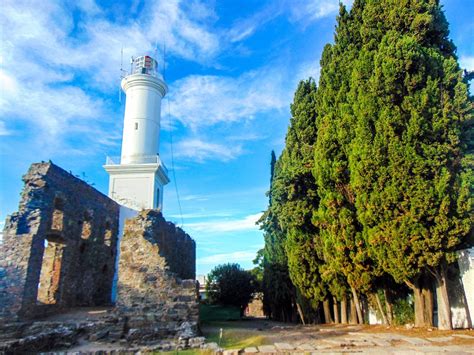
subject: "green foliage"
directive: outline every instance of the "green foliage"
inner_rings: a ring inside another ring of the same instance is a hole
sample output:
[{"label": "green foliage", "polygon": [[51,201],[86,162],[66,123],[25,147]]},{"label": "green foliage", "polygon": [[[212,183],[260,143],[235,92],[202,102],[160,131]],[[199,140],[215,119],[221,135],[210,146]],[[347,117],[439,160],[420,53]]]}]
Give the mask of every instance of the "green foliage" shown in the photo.
[{"label": "green foliage", "polygon": [[360,30],[364,5],[364,1],[355,1],[350,14],[341,6],[334,45],[326,45],[321,60],[321,75],[316,104],[318,115],[317,123],[318,135],[315,143],[313,172],[320,198],[318,208],[314,210],[312,222],[319,230],[320,244],[324,262],[320,270],[333,295],[339,298],[347,291],[347,286],[362,292],[367,292],[371,289],[374,276],[373,262],[369,257],[362,234],[362,228],[357,218],[355,203],[355,192],[351,184],[350,151],[351,142],[354,136],[354,118],[352,109],[348,103],[348,92],[350,91],[353,66],[354,60],[357,58],[362,40]]},{"label": "green foliage", "polygon": [[394,321],[394,325],[400,325],[409,324],[414,322],[414,317],[413,298],[410,294],[409,296],[404,298],[400,298],[395,301],[393,305]]},{"label": "green foliage", "polygon": [[201,322],[219,321],[240,320],[241,318],[241,311],[240,307],[232,306],[211,305],[207,304],[199,304],[199,318]]},{"label": "green foliage", "polygon": [[468,82],[473,76],[460,70],[455,53],[455,48],[448,36],[448,24],[438,0],[355,0],[349,13],[341,4],[333,45],[327,44],[322,54],[319,87],[311,79],[301,82],[295,93],[284,150],[277,161],[273,157],[269,207],[259,223],[265,232],[265,247],[263,251],[263,291],[283,290],[287,295],[269,303],[280,309],[285,299],[295,301],[296,291],[291,295],[290,277],[298,292],[312,302],[318,303],[330,294],[340,300],[350,289],[362,293],[375,293],[377,289],[394,287],[394,282],[407,284],[414,288],[420,275],[430,272],[439,278],[442,269],[456,259],[456,251],[474,244],[474,124],[473,101],[468,92]]},{"label": "green foliage", "polygon": [[237,264],[231,264],[229,263],[216,266],[208,275],[208,278],[206,284],[206,292],[208,299],[211,304],[215,304],[233,306],[239,307],[242,311],[250,301],[255,290],[254,279],[250,272],[244,270]]},{"label": "green foliage", "polygon": [[466,161],[468,124],[472,119],[472,104],[468,98],[468,90],[455,56],[454,46],[448,38],[448,26],[438,1],[415,1],[408,6],[397,1],[368,2],[364,5],[361,48],[352,65],[350,88],[347,98],[351,113],[354,134],[348,146],[349,156],[350,183],[354,193],[357,219],[362,225],[364,239],[371,255],[382,269],[394,277],[397,282],[415,282],[423,269],[435,270],[440,266],[455,260],[455,251],[465,244],[466,238],[473,224],[472,166],[468,169]]},{"label": "green foliage", "polygon": [[264,213],[259,222],[260,227],[264,232],[265,245],[260,255],[260,260],[258,254],[256,261],[260,261],[263,270],[262,285],[264,310],[266,315],[273,319],[283,321],[289,321],[293,318],[294,310],[294,297],[295,291],[292,283],[289,277],[287,258],[284,246],[286,236],[280,226],[272,208],[275,204],[273,199],[274,191],[274,183],[279,170],[279,164],[276,160],[274,152],[272,150],[271,161],[271,172],[269,198],[269,208]]}]

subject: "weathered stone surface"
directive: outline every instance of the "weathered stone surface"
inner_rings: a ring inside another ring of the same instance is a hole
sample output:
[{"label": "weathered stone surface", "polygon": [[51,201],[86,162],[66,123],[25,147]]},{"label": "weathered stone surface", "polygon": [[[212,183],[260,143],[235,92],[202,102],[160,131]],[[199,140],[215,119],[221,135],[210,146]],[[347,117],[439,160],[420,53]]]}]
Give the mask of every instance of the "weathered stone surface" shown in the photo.
[{"label": "weathered stone surface", "polygon": [[459,338],[468,339],[472,339],[470,340],[474,339],[474,336],[463,334],[454,334],[452,335]]},{"label": "weathered stone surface", "polygon": [[198,348],[202,347],[205,342],[205,337],[193,337],[195,338],[191,338],[188,340],[188,344],[190,348]]},{"label": "weathered stone surface", "polygon": [[83,181],[51,163],[38,163],[32,165],[23,179],[25,186],[23,190],[18,212],[7,217],[0,254],[0,318],[25,317],[29,318],[57,312],[62,309],[77,306],[96,306],[110,303],[116,250],[119,208],[116,203]]},{"label": "weathered stone surface", "polygon": [[193,240],[180,229],[165,221],[158,210],[146,210],[139,213],[137,217],[127,220],[120,246],[117,307],[119,313],[127,317],[126,328],[134,329],[135,333],[127,335],[127,339],[135,340],[140,337],[153,338],[153,334],[161,336],[178,336],[182,341],[181,346],[187,346],[187,339],[195,337],[198,331],[198,283],[194,280],[183,280],[178,276],[187,277],[195,277],[195,245]]},{"label": "weathered stone surface", "polygon": [[244,352],[240,349],[227,349],[225,350],[224,350],[222,354],[225,355],[238,355]]},{"label": "weathered stone surface", "polygon": [[275,346],[273,345],[262,345],[257,347],[260,353],[270,354],[274,354],[277,353],[277,350]]},{"label": "weathered stone surface", "polygon": [[301,344],[297,346],[297,349],[303,351],[314,351],[315,349],[312,345],[308,344]]},{"label": "weathered stone surface", "polygon": [[413,345],[420,346],[429,345],[431,344],[430,341],[424,339],[413,337],[403,337],[403,340]]},{"label": "weathered stone surface", "polygon": [[453,340],[454,338],[451,336],[448,336],[444,337],[438,337],[428,338],[426,339],[432,342],[448,342]]},{"label": "weathered stone surface", "polygon": [[244,349],[244,353],[257,353],[259,352],[257,348],[255,347],[248,347]]},{"label": "weathered stone surface", "polygon": [[209,342],[211,343],[207,343],[203,344],[202,349],[215,351],[216,352],[220,350],[219,346],[218,344],[214,342]]},{"label": "weathered stone surface", "polygon": [[292,345],[288,343],[276,343],[274,344],[277,349],[281,351],[290,351],[295,349],[296,348]]},{"label": "weathered stone surface", "polygon": [[[7,218],[0,253],[0,352],[30,352],[72,346],[80,336],[95,342],[114,342],[124,345],[145,345],[144,351],[180,349],[203,346],[204,338],[198,336],[198,285],[195,279],[195,243],[184,231],[164,219],[158,210],[141,211],[137,217],[127,220],[120,250],[117,307],[106,310],[99,318],[86,316],[78,324],[65,319],[61,322],[26,321],[38,317],[64,312],[71,308],[110,305],[118,239],[119,205],[84,182],[51,163],[32,164],[24,179],[25,184],[18,212]],[[172,342],[160,342],[168,337]]]}]

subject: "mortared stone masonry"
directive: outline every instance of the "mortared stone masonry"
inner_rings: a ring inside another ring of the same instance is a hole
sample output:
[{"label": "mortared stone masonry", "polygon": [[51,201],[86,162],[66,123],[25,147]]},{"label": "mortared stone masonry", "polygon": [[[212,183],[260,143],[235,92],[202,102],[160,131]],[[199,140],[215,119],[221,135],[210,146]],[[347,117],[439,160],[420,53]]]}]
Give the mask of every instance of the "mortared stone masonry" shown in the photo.
[{"label": "mortared stone masonry", "polygon": [[[111,304],[112,289],[116,265],[120,206],[85,182],[50,162],[33,164],[23,179],[25,185],[22,194],[18,212],[8,216],[4,226],[3,242],[0,246],[0,332],[8,339],[7,331],[14,323],[15,335],[2,350],[15,351],[18,343],[24,351],[38,345],[35,337],[29,333],[31,322],[24,326],[17,326],[19,322],[65,312],[76,307],[110,306],[106,323],[100,322],[101,338],[106,342],[109,335],[115,339],[123,339],[131,344],[172,337],[178,338],[182,347],[190,346],[198,331],[198,284],[195,280],[195,242],[181,229],[166,221],[159,210],[146,210],[139,212],[136,217],[126,220],[123,235],[120,242],[117,300],[115,305]],[[88,325],[81,331],[76,325],[70,325],[77,334],[96,330],[97,327]],[[54,331],[45,338],[62,337]],[[49,348],[43,344],[43,349]]]},{"label": "mortared stone masonry", "polygon": [[0,316],[9,317],[32,318],[61,311],[67,308],[79,306],[97,306],[110,304],[116,250],[119,209],[119,205],[83,181],[51,163],[38,163],[32,165],[23,179],[25,186],[22,192],[19,211],[6,218],[1,250],[0,269],[2,276],[0,283]]}]

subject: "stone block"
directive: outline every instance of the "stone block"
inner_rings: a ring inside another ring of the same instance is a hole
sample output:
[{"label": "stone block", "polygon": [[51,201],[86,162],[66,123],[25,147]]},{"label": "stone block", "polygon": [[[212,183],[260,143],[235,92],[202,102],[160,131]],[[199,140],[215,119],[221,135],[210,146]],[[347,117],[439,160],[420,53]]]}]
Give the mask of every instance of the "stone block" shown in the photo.
[{"label": "stone block", "polygon": [[291,351],[295,349],[295,346],[288,343],[274,343],[275,346],[278,350],[283,351]]},{"label": "stone block", "polygon": [[276,347],[273,345],[262,345],[257,347],[260,353],[267,354],[275,354],[278,352]]},{"label": "stone block", "polygon": [[257,353],[259,352],[257,348],[255,347],[248,347],[244,349],[243,353],[247,354],[252,353]]},{"label": "stone block", "polygon": [[223,355],[238,355],[242,353],[243,353],[242,349],[227,349],[222,352]]},{"label": "stone block", "polygon": [[298,350],[311,352],[315,350],[315,349],[312,345],[308,344],[301,344],[297,346],[297,348]]}]

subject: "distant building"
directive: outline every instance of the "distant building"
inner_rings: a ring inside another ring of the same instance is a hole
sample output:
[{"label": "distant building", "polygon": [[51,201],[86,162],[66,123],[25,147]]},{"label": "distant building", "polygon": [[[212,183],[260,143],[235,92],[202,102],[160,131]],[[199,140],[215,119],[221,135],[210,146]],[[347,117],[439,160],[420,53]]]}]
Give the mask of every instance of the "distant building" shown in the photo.
[{"label": "distant building", "polygon": [[207,298],[205,289],[207,280],[207,275],[197,275],[197,277],[196,278],[199,283],[199,296],[200,300],[204,300]]}]

